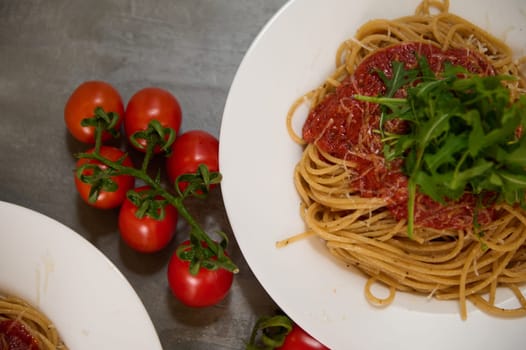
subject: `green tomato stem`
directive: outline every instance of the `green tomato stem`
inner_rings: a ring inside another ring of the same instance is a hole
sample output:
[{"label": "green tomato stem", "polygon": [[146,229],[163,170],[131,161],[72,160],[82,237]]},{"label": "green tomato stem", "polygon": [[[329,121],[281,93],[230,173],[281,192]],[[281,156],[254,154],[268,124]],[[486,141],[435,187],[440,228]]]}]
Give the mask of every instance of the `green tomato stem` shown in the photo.
[{"label": "green tomato stem", "polygon": [[149,143],[148,142],[147,146],[141,169],[144,172],[146,172],[150,161],[153,155],[154,151],[155,144]]},{"label": "green tomato stem", "polygon": [[[258,319],[252,330],[250,338],[245,350],[273,350],[283,345],[286,337],[291,331],[293,327],[293,321],[285,315],[276,315],[274,316],[265,316]],[[272,334],[265,332],[268,330],[276,330]],[[260,338],[258,343],[258,334]]]},{"label": "green tomato stem", "polygon": [[100,149],[102,145],[102,138],[103,130],[103,126],[101,121],[99,121],[98,120],[97,125],[95,128],[95,153],[100,153]]}]

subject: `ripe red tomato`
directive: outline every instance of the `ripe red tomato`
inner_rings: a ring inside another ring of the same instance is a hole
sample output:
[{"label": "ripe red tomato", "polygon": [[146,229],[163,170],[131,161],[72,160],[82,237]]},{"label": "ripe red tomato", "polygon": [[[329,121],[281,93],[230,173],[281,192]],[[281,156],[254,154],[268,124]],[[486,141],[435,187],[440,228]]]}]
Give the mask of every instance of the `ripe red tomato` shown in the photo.
[{"label": "ripe red tomato", "polygon": [[[86,118],[92,117],[96,107],[101,107],[106,113],[113,112],[118,114],[119,118],[116,127],[117,131],[122,122],[122,118],[124,115],[124,107],[121,96],[115,88],[106,82],[100,81],[86,81],[78,86],[73,92],[66,102],[64,113],[64,117],[67,128],[73,137],[81,142],[94,144],[95,140],[95,128],[91,126],[82,126],[81,121]],[[102,136],[103,141],[108,140],[112,135],[105,131]]]},{"label": "ripe red tomato", "polygon": [[286,336],[285,341],[282,346],[276,349],[283,350],[330,350],[307,333],[300,327],[298,325],[294,324],[292,329],[288,335]]},{"label": "ripe red tomato", "polygon": [[[136,213],[139,208],[127,197],[120,208],[118,223],[120,234],[125,243],[135,250],[140,252],[147,253],[155,252],[164,248],[172,239],[176,230],[178,218],[178,213],[176,208],[169,204],[164,207],[164,217],[160,220],[154,218],[146,214],[141,218],[137,218]],[[137,193],[149,189],[148,185],[134,189]],[[156,199],[160,199],[163,197],[157,196]]]},{"label": "ripe red tomato", "polygon": [[[125,133],[128,138],[136,132],[146,130],[150,121],[155,119],[164,127],[173,129],[176,135],[180,129],[182,118],[182,113],[180,105],[177,99],[169,91],[155,87],[149,87],[140,90],[131,97],[126,108],[124,120],[124,127]],[[138,139],[139,145],[146,147],[147,143],[145,139]],[[154,152],[159,153],[160,148],[156,147]],[[144,149],[137,148],[143,152]]]},{"label": "ripe red tomato", "polygon": [[[116,183],[118,187],[116,191],[109,191],[101,190],[95,202],[90,202],[89,197],[91,185],[83,182],[75,175],[75,183],[77,190],[84,201],[90,205],[100,209],[108,209],[115,208],[122,204],[126,196],[127,191],[133,188],[135,180],[134,176],[125,175],[111,176],[112,181]],[[101,146],[100,151],[101,156],[112,161],[116,161],[122,158],[125,153],[118,148],[107,146]],[[98,164],[100,169],[107,169],[107,165],[102,164],[99,160],[82,158],[77,161],[77,168],[85,164]],[[127,155],[122,164],[126,166],[133,166],[132,159]],[[93,170],[89,169],[85,169],[82,174],[85,175],[93,175]],[[91,154],[95,149],[91,149],[86,152]]]},{"label": "ripe red tomato", "polygon": [[[180,135],[175,141],[172,146],[171,154],[167,159],[166,163],[167,173],[172,184],[179,175],[196,172],[200,164],[206,164],[210,172],[215,172],[219,171],[219,142],[216,137],[207,132],[199,130],[191,130]],[[184,182],[179,182],[179,188],[183,191],[186,186]]]},{"label": "ripe red tomato", "polygon": [[[188,306],[195,307],[204,307],[214,305],[224,299],[228,293],[233,282],[233,273],[227,270],[220,268],[213,270],[209,270],[205,268],[201,268],[195,276],[190,273],[190,261],[182,260],[175,252],[169,261],[167,273],[169,285],[174,295],[183,303]],[[186,246],[190,246],[189,241],[185,241],[181,245]]]}]

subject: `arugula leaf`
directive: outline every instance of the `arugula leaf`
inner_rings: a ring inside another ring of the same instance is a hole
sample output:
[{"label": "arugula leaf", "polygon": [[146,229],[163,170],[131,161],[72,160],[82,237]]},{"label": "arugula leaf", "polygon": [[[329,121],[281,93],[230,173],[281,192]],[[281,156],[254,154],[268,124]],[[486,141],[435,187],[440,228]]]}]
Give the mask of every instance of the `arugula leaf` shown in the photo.
[{"label": "arugula leaf", "polygon": [[503,154],[501,152],[502,161],[508,166],[526,168],[526,138],[522,138],[520,143],[518,144],[516,148],[510,151]]},{"label": "arugula leaf", "polygon": [[[482,76],[471,73],[462,67],[446,64],[440,76],[433,73],[425,57],[418,57],[418,67],[406,70],[402,62],[392,62],[392,77],[388,79],[383,72],[378,72],[386,86],[385,96],[354,96],[359,100],[380,104],[382,108],[380,131],[384,141],[384,154],[389,161],[399,158],[404,158],[404,171],[408,177],[408,235],[412,236],[414,225],[415,196],[418,191],[441,203],[460,198],[466,191],[482,197],[490,192],[496,194],[495,201],[505,201],[511,204],[519,204],[526,207],[526,132],[517,132],[526,128],[526,97],[522,96],[511,102],[510,92],[504,83],[516,78],[506,75]],[[384,121],[397,118],[407,121],[410,131],[401,135],[384,133],[383,129]],[[392,97],[402,88],[407,90],[407,98]]]},{"label": "arugula leaf", "polygon": [[426,168],[431,174],[435,174],[446,164],[452,164],[456,163],[458,154],[467,147],[468,142],[469,142],[465,135],[451,135],[449,142],[444,145],[436,150],[435,152],[431,152],[424,154],[424,164]]},{"label": "arugula leaf", "polygon": [[392,77],[391,79],[386,76],[385,72],[378,70],[377,73],[386,87],[385,99],[383,101],[382,111],[380,117],[380,130],[382,137],[386,137],[383,130],[383,126],[386,120],[387,113],[386,112],[386,107],[393,111],[400,119],[407,111],[407,106],[403,103],[399,103],[398,99],[394,99],[390,100],[391,97],[404,86],[414,81],[420,72],[416,69],[406,70],[403,62],[395,61],[392,64]]},{"label": "arugula leaf", "polygon": [[379,70],[377,72],[385,85],[386,89],[385,97],[393,97],[395,93],[408,84],[413,82],[417,77],[420,71],[416,69],[406,70],[404,63],[395,60],[392,64],[392,77],[390,80],[383,71]]}]

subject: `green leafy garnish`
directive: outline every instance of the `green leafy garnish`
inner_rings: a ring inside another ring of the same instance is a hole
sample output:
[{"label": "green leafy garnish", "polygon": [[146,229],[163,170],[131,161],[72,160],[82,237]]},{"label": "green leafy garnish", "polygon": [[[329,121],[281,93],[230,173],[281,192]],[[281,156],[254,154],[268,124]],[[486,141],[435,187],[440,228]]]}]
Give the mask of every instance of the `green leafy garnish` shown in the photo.
[{"label": "green leafy garnish", "polygon": [[[525,207],[526,171],[526,137],[522,130],[526,123],[526,97],[522,95],[515,101],[511,101],[510,91],[504,83],[516,79],[510,75],[482,76],[472,73],[461,67],[446,64],[443,72],[439,74],[433,73],[424,57],[420,57],[416,68],[407,70],[402,62],[392,62],[393,72],[390,79],[382,72],[378,73],[387,88],[384,96],[354,96],[359,100],[381,104],[380,132],[384,142],[384,154],[389,162],[400,157],[404,159],[403,169],[408,178],[408,235],[412,236],[414,228],[414,208],[417,189],[439,203],[459,199],[466,191],[478,196],[489,193],[495,194],[495,202],[504,201],[512,205],[519,204]],[[385,123],[393,118],[407,121],[409,132],[402,134],[389,134],[384,129]],[[393,97],[400,88],[407,88],[406,98]]]}]

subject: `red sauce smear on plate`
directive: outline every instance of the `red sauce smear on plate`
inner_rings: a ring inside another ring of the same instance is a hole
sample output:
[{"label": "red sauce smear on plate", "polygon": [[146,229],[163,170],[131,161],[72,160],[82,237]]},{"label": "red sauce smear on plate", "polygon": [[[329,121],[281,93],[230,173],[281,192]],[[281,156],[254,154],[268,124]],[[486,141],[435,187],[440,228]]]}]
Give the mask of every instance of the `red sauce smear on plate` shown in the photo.
[{"label": "red sauce smear on plate", "polygon": [[[411,42],[389,46],[379,50],[366,57],[355,70],[354,74],[349,76],[333,92],[329,94],[310,112],[302,130],[304,140],[315,145],[322,150],[336,157],[352,161],[357,164],[353,178],[350,182],[351,189],[357,192],[363,197],[375,197],[387,200],[389,209],[397,220],[407,218],[407,176],[402,173],[402,159],[387,163],[383,155],[383,145],[379,134],[380,108],[375,104],[355,100],[353,96],[357,94],[375,96],[385,94],[386,87],[377,72],[382,71],[388,77],[392,77],[392,61],[404,62],[406,69],[416,68],[419,56],[425,56],[431,69],[437,73],[443,71],[445,62],[465,67],[468,71],[483,75],[495,75],[494,67],[480,54],[466,49],[456,49],[442,50],[438,47],[430,44]],[[417,225],[439,229],[465,229],[473,226],[473,215],[477,198],[467,193],[457,201],[443,205],[422,194],[417,194],[415,205],[415,221]],[[493,209],[480,209],[477,213],[477,223],[484,224],[490,222],[494,215]],[[404,123],[392,119],[383,126],[387,132],[404,133]],[[405,96],[405,90],[401,89],[395,93],[396,97]]]},{"label": "red sauce smear on plate", "polygon": [[39,350],[38,341],[30,333],[23,324],[17,321],[13,320],[5,320],[0,322],[0,345],[7,344],[7,348],[3,348],[0,350]]}]

